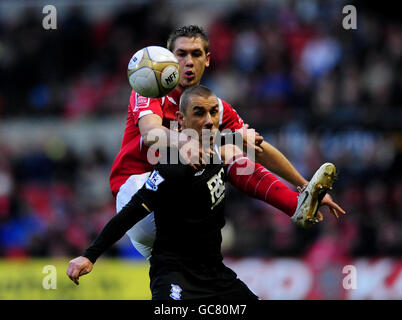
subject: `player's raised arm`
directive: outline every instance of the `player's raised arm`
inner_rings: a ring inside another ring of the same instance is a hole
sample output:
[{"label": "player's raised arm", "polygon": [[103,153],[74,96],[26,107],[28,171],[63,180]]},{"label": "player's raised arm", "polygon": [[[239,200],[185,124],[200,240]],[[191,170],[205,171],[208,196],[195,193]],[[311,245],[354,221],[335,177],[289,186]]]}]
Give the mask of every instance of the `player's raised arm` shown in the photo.
[{"label": "player's raised arm", "polygon": [[164,143],[164,146],[167,147],[171,141],[178,141],[179,133],[167,128],[162,125],[162,119],[159,115],[153,114],[148,115],[144,116],[139,120],[138,124],[140,131],[142,137],[145,145],[149,147],[159,141],[160,142]]},{"label": "player's raised arm", "polygon": [[269,170],[278,175],[295,186],[297,187],[301,187],[308,183],[308,182],[296,169],[284,155],[280,151],[270,144],[264,140],[260,146],[264,151],[256,154],[256,161],[265,167]]}]

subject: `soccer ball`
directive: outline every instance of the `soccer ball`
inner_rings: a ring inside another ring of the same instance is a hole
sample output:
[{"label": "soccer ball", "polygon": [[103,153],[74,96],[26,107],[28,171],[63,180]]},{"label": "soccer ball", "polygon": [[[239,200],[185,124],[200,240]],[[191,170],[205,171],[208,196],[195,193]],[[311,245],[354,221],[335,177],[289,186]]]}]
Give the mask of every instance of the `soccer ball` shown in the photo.
[{"label": "soccer ball", "polygon": [[128,79],[131,86],[136,92],[143,96],[151,98],[159,98],[164,96],[171,92],[175,88],[179,81],[179,65],[178,61],[171,51],[165,48],[158,46],[148,46],[136,52],[130,60],[128,66]]}]

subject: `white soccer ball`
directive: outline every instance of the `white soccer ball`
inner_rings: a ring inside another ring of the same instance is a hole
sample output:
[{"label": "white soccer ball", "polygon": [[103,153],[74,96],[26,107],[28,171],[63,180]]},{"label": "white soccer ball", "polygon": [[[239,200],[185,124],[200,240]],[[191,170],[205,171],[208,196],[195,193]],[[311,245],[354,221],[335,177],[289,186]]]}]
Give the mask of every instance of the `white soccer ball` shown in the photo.
[{"label": "white soccer ball", "polygon": [[141,95],[150,98],[159,98],[164,96],[171,92],[175,88],[179,81],[179,65],[178,61],[172,52],[165,48],[158,46],[148,46],[136,52],[130,60],[128,67],[128,79],[132,88]]}]

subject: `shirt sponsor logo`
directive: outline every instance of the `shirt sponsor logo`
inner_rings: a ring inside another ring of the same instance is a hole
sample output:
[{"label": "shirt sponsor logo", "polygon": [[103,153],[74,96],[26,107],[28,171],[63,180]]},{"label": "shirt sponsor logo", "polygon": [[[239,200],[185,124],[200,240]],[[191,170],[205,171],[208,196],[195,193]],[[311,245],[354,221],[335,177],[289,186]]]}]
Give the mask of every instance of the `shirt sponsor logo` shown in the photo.
[{"label": "shirt sponsor logo", "polygon": [[222,178],[222,177],[224,173],[224,169],[222,167],[221,170],[210,179],[207,183],[211,196],[211,204],[212,202],[211,210],[213,209],[224,199],[225,195],[225,184]]},{"label": "shirt sponsor logo", "polygon": [[164,178],[160,175],[158,171],[155,170],[146,181],[145,186],[146,188],[153,191],[157,191],[158,189],[158,185],[164,181]]}]

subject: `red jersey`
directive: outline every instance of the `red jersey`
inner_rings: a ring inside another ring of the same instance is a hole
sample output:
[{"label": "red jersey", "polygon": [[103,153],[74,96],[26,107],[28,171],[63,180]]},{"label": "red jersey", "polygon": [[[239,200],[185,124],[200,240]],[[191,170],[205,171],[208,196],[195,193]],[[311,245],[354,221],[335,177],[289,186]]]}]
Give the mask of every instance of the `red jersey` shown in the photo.
[{"label": "red jersey", "polygon": [[[138,126],[138,122],[141,117],[150,114],[158,114],[162,119],[162,124],[170,129],[170,121],[177,120],[176,113],[179,109],[179,100],[182,93],[176,89],[168,95],[161,98],[147,98],[140,95],[133,90],[130,97],[130,102],[128,106],[128,115],[120,151],[114,161],[112,167],[110,177],[110,185],[113,196],[116,196],[120,188],[132,174],[141,174],[152,171],[154,165],[150,164],[147,158],[148,148],[144,143]],[[235,110],[226,102],[218,98],[220,115],[220,130],[229,129],[233,131],[242,127],[244,123]]]}]

